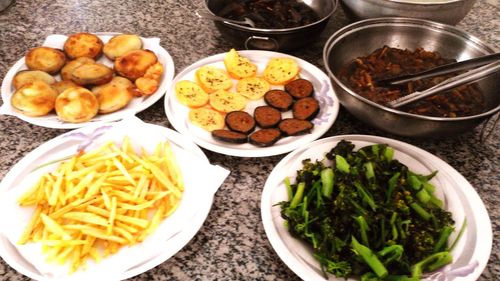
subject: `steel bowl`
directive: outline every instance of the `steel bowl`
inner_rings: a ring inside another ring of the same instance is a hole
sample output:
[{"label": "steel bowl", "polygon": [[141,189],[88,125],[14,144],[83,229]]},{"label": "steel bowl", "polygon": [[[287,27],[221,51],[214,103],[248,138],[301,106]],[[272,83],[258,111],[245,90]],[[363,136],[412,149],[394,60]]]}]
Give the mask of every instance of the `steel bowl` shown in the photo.
[{"label": "steel bowl", "polygon": [[343,84],[337,75],[342,66],[361,56],[365,56],[384,45],[397,48],[413,50],[419,46],[429,51],[436,51],[446,58],[453,58],[459,61],[493,53],[496,51],[477,38],[451,26],[425,20],[404,18],[379,18],[356,22],[341,29],[330,37],[324,47],[323,56],[324,63],[335,91],[342,105],[357,118],[373,126],[394,134],[410,137],[440,137],[454,135],[471,129],[500,110],[500,96],[498,92],[500,85],[500,73],[493,74],[477,82],[485,98],[486,108],[483,113],[471,116],[452,118],[446,118],[434,117],[412,114],[378,104],[359,95]]},{"label": "steel bowl", "polygon": [[354,20],[382,17],[404,17],[424,19],[435,21],[447,24],[454,25],[461,21],[468,13],[472,8],[476,0],[342,0],[341,4],[347,16]]},{"label": "steel bowl", "polygon": [[[214,21],[215,26],[223,36],[234,45],[248,49],[257,49],[277,51],[285,51],[297,49],[307,45],[317,39],[326,26],[330,17],[336,9],[338,0],[310,0],[303,2],[313,9],[319,15],[319,20],[311,24],[298,27],[281,29],[272,29],[254,28],[228,22]],[[205,7],[210,14],[215,15],[231,0],[205,0]]]}]

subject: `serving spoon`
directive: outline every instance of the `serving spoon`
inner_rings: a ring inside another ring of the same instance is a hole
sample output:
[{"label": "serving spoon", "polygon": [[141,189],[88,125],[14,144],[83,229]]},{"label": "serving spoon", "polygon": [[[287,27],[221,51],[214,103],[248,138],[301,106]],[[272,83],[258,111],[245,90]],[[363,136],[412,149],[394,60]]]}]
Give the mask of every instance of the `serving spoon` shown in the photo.
[{"label": "serving spoon", "polygon": [[212,14],[206,11],[202,10],[198,10],[195,12],[198,17],[206,19],[228,23],[232,23],[234,24],[250,26],[250,27],[255,28],[256,26],[254,22],[254,21],[249,18],[245,17],[243,21],[234,20],[221,17]]}]

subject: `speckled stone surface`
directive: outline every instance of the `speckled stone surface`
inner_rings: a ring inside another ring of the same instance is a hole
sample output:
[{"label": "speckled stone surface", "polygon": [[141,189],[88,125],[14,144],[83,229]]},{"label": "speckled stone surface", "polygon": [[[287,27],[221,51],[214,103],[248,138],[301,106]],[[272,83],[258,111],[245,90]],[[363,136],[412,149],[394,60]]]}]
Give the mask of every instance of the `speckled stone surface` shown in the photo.
[{"label": "speckled stone surface", "polygon": [[[9,68],[31,48],[40,45],[47,35],[55,33],[67,34],[79,31],[110,31],[136,33],[145,37],[152,36],[161,38],[161,43],[173,57],[177,72],[202,58],[228,50],[232,46],[221,37],[212,23],[198,18],[192,11],[203,6],[203,1],[178,0],[150,1],[44,0],[26,1],[18,0],[0,15],[0,78],[4,77]],[[211,162],[229,167],[232,172],[215,196],[212,209],[206,221],[196,236],[177,254],[157,267],[131,279],[137,280],[300,280],[280,259],[267,240],[260,218],[260,196],[266,179],[273,168],[285,155],[261,158],[238,158],[205,151]],[[479,280],[500,280],[500,208],[500,168],[500,129],[496,129],[485,143],[480,143],[480,126],[471,132],[459,136],[438,140],[417,140],[397,137],[369,127],[358,121],[343,109],[334,125],[323,137],[345,134],[369,134],[395,138],[418,146],[438,156],[460,172],[476,189],[487,207],[493,226],[494,238],[491,256],[487,266]],[[4,177],[11,167],[32,149],[66,131],[38,127],[11,116],[0,116],[0,179]],[[500,45],[500,2],[496,0],[479,0],[470,13],[458,26],[480,38],[498,49]],[[324,69],[321,55],[324,43],[331,34],[348,23],[343,13],[339,8],[330,21],[325,31],[317,42],[306,49],[290,53]],[[163,99],[138,115],[144,121],[164,126],[171,127],[164,113]],[[0,258],[0,280],[29,280],[4,263]]]}]

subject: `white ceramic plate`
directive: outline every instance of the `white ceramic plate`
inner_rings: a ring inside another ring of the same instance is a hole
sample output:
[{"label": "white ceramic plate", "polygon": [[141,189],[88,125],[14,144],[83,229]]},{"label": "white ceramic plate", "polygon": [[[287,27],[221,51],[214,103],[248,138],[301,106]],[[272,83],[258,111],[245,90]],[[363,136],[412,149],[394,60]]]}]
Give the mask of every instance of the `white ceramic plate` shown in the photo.
[{"label": "white ceramic plate", "polygon": [[[89,121],[81,123],[71,123],[60,120],[57,115],[53,112],[45,116],[37,117],[30,117],[17,112],[10,104],[11,97],[15,91],[12,82],[13,78],[17,72],[27,69],[24,57],[17,61],[7,73],[3,80],[1,88],[1,92],[3,104],[0,110],[0,114],[13,115],[25,121],[36,125],[50,128],[67,129],[79,128],[97,122],[107,122],[120,120],[127,116],[133,115],[146,109],[160,99],[170,87],[173,78],[175,73],[174,63],[170,55],[164,48],[160,46],[160,38],[141,38],[143,42],[143,49],[148,49],[154,52],[157,56],[160,63],[164,66],[164,70],[158,90],[153,94],[149,96],[139,97],[134,97],[130,103],[124,108],[118,111],[107,114],[99,114]],[[48,36],[42,45],[55,48],[62,49],[67,36],[58,34]],[[120,33],[105,32],[107,33],[95,33],[105,44],[113,36]],[[113,68],[113,62],[103,55],[97,61]],[[55,79],[61,80],[58,74]]]},{"label": "white ceramic plate", "polygon": [[[159,126],[145,123],[134,117],[119,122],[103,125],[97,124],[66,133],[47,142],[28,154],[9,171],[0,184],[0,255],[8,264],[21,273],[36,280],[89,280],[94,279],[119,280],[131,277],[148,270],[165,261],[187,244],[200,228],[209,212],[215,192],[230,172],[218,166],[211,165],[205,155],[192,141],[172,130]],[[113,141],[119,144],[124,136],[128,136],[136,147],[142,146],[151,153],[157,142],[168,140],[171,144],[182,172],[185,183],[185,188],[180,205],[176,211],[159,225],[158,229],[142,242],[131,247],[124,247],[115,254],[105,258],[99,264],[88,260],[88,267],[68,276],[68,267],[46,263],[38,243],[29,243],[25,245],[15,245],[33,212],[33,207],[19,207],[16,201],[43,173],[53,170],[57,164],[52,164],[34,171],[36,167],[73,154],[82,147],[90,149],[97,147],[108,141]]]},{"label": "white ceramic plate", "polygon": [[[262,73],[269,59],[279,57],[290,57],[297,61],[300,67],[300,77],[307,79],[312,82],[315,90],[315,97],[320,103],[320,112],[316,118],[312,121],[315,125],[312,133],[300,136],[282,138],[275,145],[268,147],[258,147],[248,143],[242,144],[234,144],[218,141],[212,138],[210,133],[192,124],[188,119],[189,108],[178,101],[175,95],[175,85],[178,81],[185,80],[195,81],[195,71],[202,66],[209,65],[225,70],[225,67],[223,62],[225,53],[215,55],[201,60],[189,66],[176,76],[165,98],[165,110],[168,118],[174,128],[182,134],[190,136],[195,143],[209,150],[228,155],[244,157],[262,157],[286,153],[311,142],[317,139],[327,131],[333,124],[337,116],[339,108],[339,102],[334,92],[329,79],[325,73],[315,66],[299,58],[284,54],[275,52],[266,51],[246,50],[248,51],[238,51],[241,55],[248,58],[258,66],[258,75]],[[254,109],[258,106],[265,105],[263,98],[256,101],[249,101],[245,109],[248,112],[253,115]],[[286,118],[291,117],[291,110],[282,114],[282,118]],[[234,80],[234,88],[231,90],[235,91],[236,81]],[[282,89],[284,87],[272,87]]]},{"label": "white ceramic plate", "polygon": [[[281,160],[271,173],[266,182],[262,195],[261,210],[264,229],[273,248],[288,267],[304,280],[324,280],[319,264],[312,255],[312,249],[302,242],[292,237],[284,226],[280,213],[280,207],[274,204],[287,200],[286,188],[283,183],[283,179],[288,176],[294,183],[296,175],[296,171],[302,168],[301,160],[308,158],[322,160],[326,152],[330,151],[340,140],[347,140],[355,144],[356,149],[376,143],[383,143],[387,144],[395,149],[394,157],[417,173],[428,174],[437,169],[438,173],[431,181],[436,187],[436,195],[444,200],[446,209],[452,212],[456,225],[456,229],[460,229],[462,222],[467,218],[467,227],[452,252],[454,262],[434,273],[434,277],[445,275],[450,280],[475,280],[480,276],[488,261],[492,245],[492,234],[491,223],[485,207],[478,194],[463,176],[446,163],[437,157],[423,150],[409,144],[394,140],[375,136],[351,135],[326,138],[316,141],[304,148],[299,149],[291,153]],[[329,280],[343,280],[330,274]],[[453,241],[458,231],[449,238]]]}]

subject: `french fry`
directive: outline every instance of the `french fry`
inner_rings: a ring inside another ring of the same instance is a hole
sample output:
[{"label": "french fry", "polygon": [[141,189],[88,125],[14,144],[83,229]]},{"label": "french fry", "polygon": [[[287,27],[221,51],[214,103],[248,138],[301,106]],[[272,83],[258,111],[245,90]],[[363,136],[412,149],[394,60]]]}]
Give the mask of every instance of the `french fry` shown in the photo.
[{"label": "french fry", "polygon": [[85,266],[88,258],[97,262],[104,256],[116,253],[123,246],[139,243],[156,230],[163,219],[169,216],[178,208],[184,187],[182,174],[169,143],[159,143],[150,155],[143,147],[139,149],[140,153],[136,153],[128,137],[124,137],[121,147],[109,142],[89,152],[82,152],[60,164],[57,169],[42,176],[30,190],[17,199],[20,206],[35,206],[34,213],[19,240],[18,244],[25,244],[29,242],[40,242],[48,261],[64,263],[70,259],[70,272]]},{"label": "french fry", "polygon": [[49,231],[59,236],[64,240],[71,240],[71,236],[55,221],[48,216],[42,213],[40,216],[41,217],[42,221],[48,230]]},{"label": "french fry", "polygon": [[21,245],[24,244],[29,240],[30,236],[33,231],[36,224],[40,218],[40,215],[42,211],[42,206],[38,205],[29,223],[25,229],[21,237],[17,243]]}]

